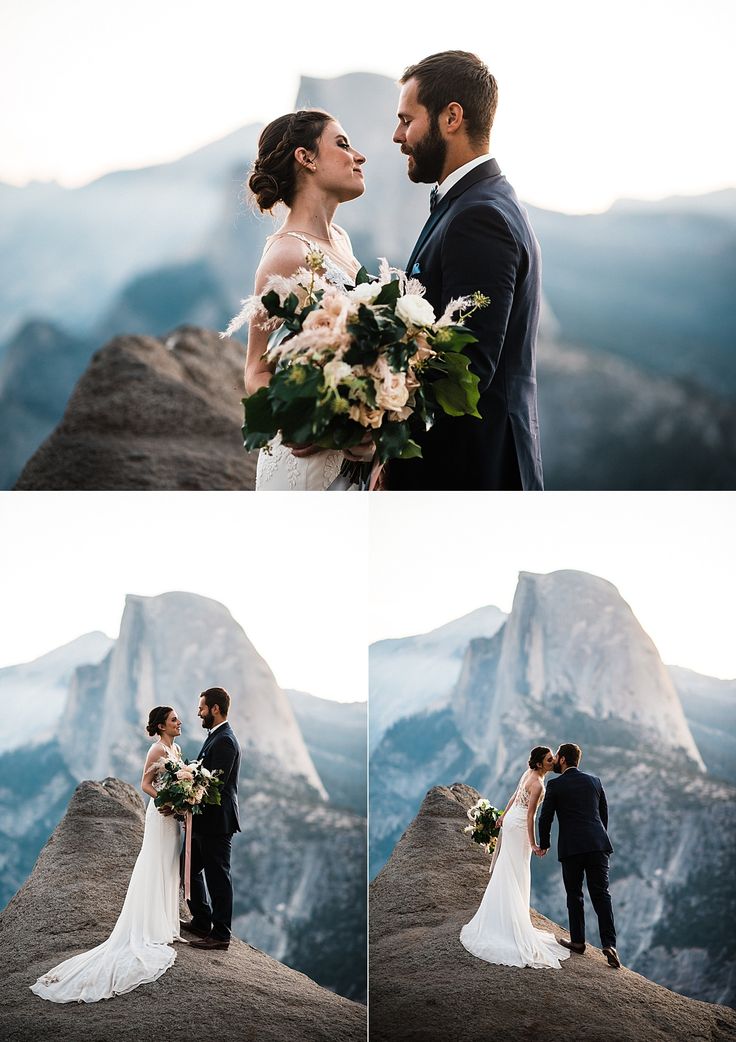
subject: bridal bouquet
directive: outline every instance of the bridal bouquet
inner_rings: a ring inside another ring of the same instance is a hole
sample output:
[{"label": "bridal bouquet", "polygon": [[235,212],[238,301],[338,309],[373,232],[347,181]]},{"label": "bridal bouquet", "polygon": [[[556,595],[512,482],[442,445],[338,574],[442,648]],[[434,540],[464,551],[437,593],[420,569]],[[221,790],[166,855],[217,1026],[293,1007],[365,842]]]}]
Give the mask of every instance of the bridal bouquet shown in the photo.
[{"label": "bridal bouquet", "polygon": [[291,277],[272,276],[262,297],[250,297],[228,328],[226,336],[250,318],[272,330],[265,357],[276,368],[269,384],[244,399],[244,446],[249,450],[265,448],[280,430],[284,443],[314,443],[326,449],[347,449],[369,438],[374,442],[378,461],[421,456],[421,449],[411,435],[430,426],[439,409],[452,416],[478,415],[478,379],[471,371],[463,348],[477,340],[463,325],[471,313],[490,302],[481,294],[452,300],[440,317],[425,299],[423,285],[382,260],[377,279],[360,270],[354,287],[339,288],[323,278],[325,256],[315,249],[306,255],[306,266]]},{"label": "bridal bouquet", "polygon": [[220,771],[212,772],[202,766],[201,761],[189,761],[173,757],[165,760],[156,786],[158,793],[154,801],[156,808],[168,808],[178,815],[200,814],[206,804],[220,805],[222,782],[219,777]]},{"label": "bridal bouquet", "polygon": [[473,841],[484,847],[488,854],[492,854],[495,849],[500,830],[498,822],[503,812],[492,806],[487,799],[481,798],[467,811],[467,816],[473,824],[465,827],[464,832],[471,835]]}]

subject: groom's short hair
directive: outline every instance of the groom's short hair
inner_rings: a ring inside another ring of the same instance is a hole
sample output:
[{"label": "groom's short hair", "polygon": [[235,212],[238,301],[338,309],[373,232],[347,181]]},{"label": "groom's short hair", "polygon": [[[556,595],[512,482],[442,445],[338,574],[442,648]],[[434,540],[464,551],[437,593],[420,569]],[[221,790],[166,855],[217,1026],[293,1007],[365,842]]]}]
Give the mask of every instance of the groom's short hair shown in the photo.
[{"label": "groom's short hair", "polygon": [[226,690],[220,687],[213,687],[201,693],[200,697],[204,698],[209,710],[216,704],[219,708],[222,716],[227,717],[231,699]]},{"label": "groom's short hair", "polygon": [[567,743],[560,746],[558,751],[558,755],[564,758],[568,766],[577,766],[579,763],[582,755],[582,751],[580,747],[573,743]]},{"label": "groom's short hair", "polygon": [[470,140],[475,144],[485,141],[490,133],[497,105],[498,90],[496,80],[479,57],[469,52],[454,50],[434,54],[407,68],[400,81],[404,85],[409,79],[416,79],[418,86],[417,101],[428,110],[431,119],[434,123],[444,108],[453,101],[459,103],[463,109],[463,117]]}]

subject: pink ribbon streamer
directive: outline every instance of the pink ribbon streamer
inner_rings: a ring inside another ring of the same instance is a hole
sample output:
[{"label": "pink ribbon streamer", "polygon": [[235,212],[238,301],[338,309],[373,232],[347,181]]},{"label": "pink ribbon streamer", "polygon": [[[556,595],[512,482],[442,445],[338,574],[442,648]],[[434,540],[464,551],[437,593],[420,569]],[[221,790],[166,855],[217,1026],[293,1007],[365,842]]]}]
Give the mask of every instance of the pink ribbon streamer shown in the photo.
[{"label": "pink ribbon streamer", "polygon": [[191,895],[190,891],[191,869],[191,846],[192,824],[192,814],[189,810],[185,815],[185,859],[184,882],[184,892],[185,900],[189,900]]},{"label": "pink ribbon streamer", "polygon": [[384,466],[384,464],[374,460],[369,481],[369,491],[373,491],[377,490],[379,482]]}]

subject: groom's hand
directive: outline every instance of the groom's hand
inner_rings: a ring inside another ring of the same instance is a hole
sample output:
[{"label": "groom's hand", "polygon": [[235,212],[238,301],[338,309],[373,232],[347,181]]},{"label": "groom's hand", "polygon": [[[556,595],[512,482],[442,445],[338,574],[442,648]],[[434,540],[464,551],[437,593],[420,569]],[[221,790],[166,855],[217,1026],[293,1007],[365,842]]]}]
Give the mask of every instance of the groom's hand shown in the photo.
[{"label": "groom's hand", "polygon": [[175,813],[172,808],[166,807],[162,807],[157,809],[160,811],[158,812],[165,816],[170,816]]}]

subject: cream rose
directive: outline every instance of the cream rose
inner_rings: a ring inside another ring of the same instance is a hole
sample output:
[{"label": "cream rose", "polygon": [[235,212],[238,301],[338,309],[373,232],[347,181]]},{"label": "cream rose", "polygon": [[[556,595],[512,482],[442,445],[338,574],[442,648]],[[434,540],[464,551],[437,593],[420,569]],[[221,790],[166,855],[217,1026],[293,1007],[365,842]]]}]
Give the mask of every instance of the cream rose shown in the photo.
[{"label": "cream rose", "polygon": [[409,390],[406,385],[406,381],[404,372],[393,373],[389,370],[388,375],[384,377],[380,383],[376,381],[376,403],[380,408],[392,411],[399,411],[406,403],[409,396]]},{"label": "cream rose", "polygon": [[431,304],[423,297],[416,294],[411,294],[400,297],[397,301],[395,310],[397,315],[407,326],[424,327],[432,325],[435,320],[435,315]]},{"label": "cream rose", "polygon": [[332,358],[323,368],[323,372],[325,384],[332,390],[336,390],[339,383],[344,379],[350,376],[352,372],[351,366],[337,358]]},{"label": "cream rose", "polygon": [[379,409],[373,409],[369,407],[361,401],[359,404],[351,404],[349,412],[350,418],[359,423],[365,427],[378,428],[382,422],[384,413]]}]

